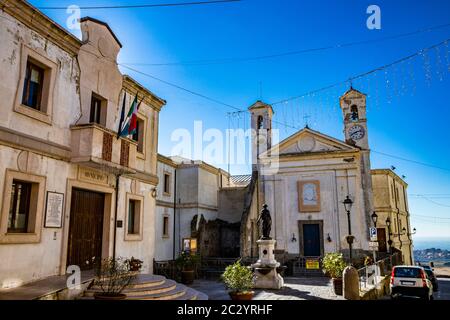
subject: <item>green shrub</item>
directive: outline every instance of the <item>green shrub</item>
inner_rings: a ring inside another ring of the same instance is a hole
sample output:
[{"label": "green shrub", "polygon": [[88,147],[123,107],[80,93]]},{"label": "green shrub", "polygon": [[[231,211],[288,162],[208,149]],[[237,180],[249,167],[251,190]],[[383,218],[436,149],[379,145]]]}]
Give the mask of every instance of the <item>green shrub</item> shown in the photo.
[{"label": "green shrub", "polygon": [[240,293],[250,291],[253,287],[253,274],[251,270],[247,267],[241,264],[239,260],[233,264],[228,266],[227,267],[222,275],[222,279],[228,289],[232,292]]},{"label": "green shrub", "polygon": [[342,278],[342,274],[346,266],[343,256],[341,253],[327,253],[323,259],[323,266],[324,272],[328,274],[332,278]]}]

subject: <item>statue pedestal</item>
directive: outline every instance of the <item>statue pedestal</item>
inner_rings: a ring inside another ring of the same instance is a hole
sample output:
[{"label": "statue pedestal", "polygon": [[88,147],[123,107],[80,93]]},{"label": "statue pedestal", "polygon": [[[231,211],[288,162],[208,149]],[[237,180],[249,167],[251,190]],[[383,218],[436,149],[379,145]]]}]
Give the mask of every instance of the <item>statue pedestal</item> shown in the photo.
[{"label": "statue pedestal", "polygon": [[274,240],[264,240],[262,239],[257,241],[259,249],[259,259],[256,263],[252,265],[255,275],[255,288],[262,289],[281,289],[284,285],[284,279],[278,274],[277,269],[281,264],[275,260],[274,249],[276,241]]}]

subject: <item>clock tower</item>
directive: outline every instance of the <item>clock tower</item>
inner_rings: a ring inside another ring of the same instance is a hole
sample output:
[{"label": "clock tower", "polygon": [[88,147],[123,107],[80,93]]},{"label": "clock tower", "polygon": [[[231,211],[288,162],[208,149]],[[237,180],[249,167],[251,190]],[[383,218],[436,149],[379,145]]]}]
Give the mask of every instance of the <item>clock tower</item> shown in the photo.
[{"label": "clock tower", "polygon": [[368,138],[366,111],[366,95],[352,88],[350,88],[340,99],[340,106],[343,112],[344,124],[344,134],[346,143],[357,147],[361,149],[360,165],[362,194],[364,200],[362,204],[366,224],[367,238],[370,238],[369,231],[369,227],[372,226],[371,217],[373,210],[373,196],[371,170],[370,157],[370,152]]},{"label": "clock tower", "polygon": [[343,113],[344,121],[344,135],[347,143],[359,147],[364,150],[369,150],[368,137],[366,111],[366,95],[352,88],[340,98],[340,105]]}]

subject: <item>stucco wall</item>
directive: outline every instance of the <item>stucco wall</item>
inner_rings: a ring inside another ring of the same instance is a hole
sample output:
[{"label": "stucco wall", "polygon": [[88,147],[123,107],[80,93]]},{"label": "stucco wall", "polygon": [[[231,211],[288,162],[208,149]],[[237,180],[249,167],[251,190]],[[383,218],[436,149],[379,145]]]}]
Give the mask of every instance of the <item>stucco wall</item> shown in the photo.
[{"label": "stucco wall", "polygon": [[[36,226],[41,232],[41,238],[33,243],[15,244],[0,244],[0,287],[10,287],[48,276],[65,274],[71,206],[71,192],[73,187],[105,193],[105,211],[103,231],[102,256],[107,257],[113,255],[113,244],[115,204],[115,177],[111,166],[106,165],[93,169],[88,162],[84,168],[99,170],[104,181],[81,181],[81,166],[71,163],[71,126],[75,124],[85,124],[89,122],[92,91],[107,100],[106,128],[116,132],[119,124],[124,79],[115,62],[120,47],[104,25],[88,20],[81,24],[85,42],[79,55],[73,56],[49,40],[14,20],[1,10],[0,27],[0,101],[0,127],[6,127],[0,137],[0,194],[4,194],[6,169],[19,171],[23,174],[44,176],[45,180],[44,192],[38,201],[43,204],[36,214],[44,216],[46,191],[64,193],[63,228],[43,228],[44,222]],[[156,215],[156,199],[151,196],[155,184],[158,120],[158,108],[142,103],[140,111],[142,116],[147,118],[146,128],[145,153],[139,158],[134,160],[134,153],[130,153],[130,164],[136,161],[138,170],[147,173],[138,179],[132,176],[121,175],[119,186],[117,220],[123,221],[123,228],[116,228],[116,256],[135,257],[144,260],[143,272],[151,272],[155,251]],[[55,66],[51,72],[53,79],[50,98],[52,108],[48,115],[51,120],[46,122],[29,115],[36,111],[24,106],[27,116],[14,110],[21,101],[20,80],[28,57],[24,53],[30,54]],[[128,206],[127,198],[131,195],[142,200],[142,231],[139,236],[125,235]],[[150,95],[146,89],[139,88],[148,100],[163,104],[158,98]],[[102,150],[102,141],[96,141],[92,149]],[[64,33],[49,21],[45,20],[46,27],[56,29]],[[32,142],[40,138],[36,154]],[[14,132],[22,133],[30,137],[15,137]],[[73,46],[82,44],[72,39]],[[5,206],[2,196],[0,206]],[[44,19],[37,14],[36,19]]]},{"label": "stucco wall", "polygon": [[[19,23],[5,12],[0,11],[0,21],[0,68],[0,109],[1,113],[0,120],[0,126],[10,128],[49,141],[66,146],[70,146],[70,133],[69,126],[75,122],[80,114],[80,101],[77,91],[77,79],[80,74],[76,58],[72,58],[69,54],[39,34]],[[16,104],[20,104],[22,95],[18,90],[21,83],[20,78],[27,59],[23,50],[28,50],[49,60],[57,66],[53,92],[51,99],[53,99],[52,121],[54,125],[35,120],[25,115],[13,111]]]},{"label": "stucco wall", "polygon": [[[152,185],[144,183],[139,181],[126,178],[122,178],[120,181],[119,194],[119,202],[117,220],[124,220],[124,228],[117,228],[116,239],[116,256],[130,257],[132,256],[140,259],[144,261],[143,268],[143,272],[151,272],[152,270],[155,244],[155,208],[155,200],[151,195]],[[143,228],[142,239],[137,241],[125,239],[125,226],[126,214],[128,210],[128,203],[125,201],[127,193],[143,196],[143,221],[141,221]]]},{"label": "stucco wall", "polygon": [[218,218],[224,221],[232,223],[239,222],[241,221],[242,214],[244,210],[244,202],[247,191],[247,188],[227,188],[219,191],[218,212]]},{"label": "stucco wall", "polygon": [[[63,240],[63,229],[44,228],[40,226],[41,230],[41,239],[39,243],[21,244],[12,245],[0,244],[0,287],[9,287],[59,273],[62,246]],[[66,192],[66,178],[76,178],[76,168],[65,162],[56,160],[30,153],[28,156],[28,167],[33,175],[41,175],[46,177],[46,190],[64,193]],[[0,194],[3,195],[5,186],[3,182],[5,178],[6,169],[19,170],[18,163],[18,158],[21,151],[8,147],[0,145]],[[0,202],[3,202],[3,197],[0,197]],[[46,201],[44,196],[40,201]],[[54,175],[53,172],[58,172],[58,175]],[[68,223],[66,218],[63,223]],[[44,211],[39,213],[43,215]]]}]

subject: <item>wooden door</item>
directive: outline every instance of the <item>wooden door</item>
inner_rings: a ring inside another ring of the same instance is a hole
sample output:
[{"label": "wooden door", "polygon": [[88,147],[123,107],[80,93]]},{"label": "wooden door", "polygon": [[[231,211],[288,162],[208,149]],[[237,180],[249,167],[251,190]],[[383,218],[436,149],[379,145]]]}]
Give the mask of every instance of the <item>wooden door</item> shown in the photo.
[{"label": "wooden door", "polygon": [[104,207],[104,194],[78,189],[73,189],[72,192],[69,234],[69,240],[67,265],[78,265],[83,270],[92,269],[92,263],[87,264],[86,261],[91,261],[94,256],[96,260],[101,259],[102,247]]},{"label": "wooden door", "polygon": [[303,224],[303,242],[304,250],[303,254],[307,257],[316,257],[321,256],[321,245],[320,240],[321,242],[320,225],[318,224]]},{"label": "wooden door", "polygon": [[377,228],[377,235],[379,247],[379,252],[387,252],[386,232],[385,228]]}]

